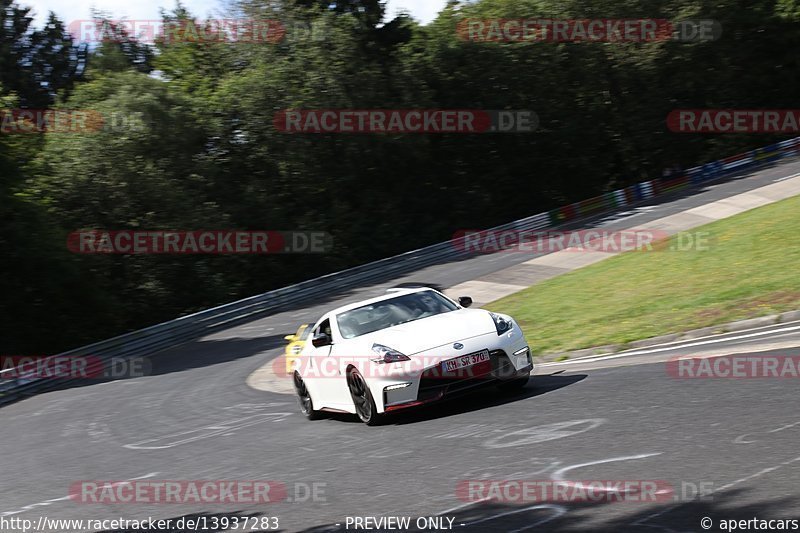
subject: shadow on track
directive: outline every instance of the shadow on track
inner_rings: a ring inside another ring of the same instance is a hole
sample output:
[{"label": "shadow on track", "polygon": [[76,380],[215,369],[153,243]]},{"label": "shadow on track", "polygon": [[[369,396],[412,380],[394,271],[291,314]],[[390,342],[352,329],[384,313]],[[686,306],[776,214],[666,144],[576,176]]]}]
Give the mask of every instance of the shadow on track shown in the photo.
[{"label": "shadow on track", "polygon": [[[520,533],[524,531],[617,533],[621,532],[642,533],[656,531],[676,532],[699,531],[723,531],[720,527],[721,520],[791,520],[789,509],[797,509],[798,500],[786,497],[763,501],[748,501],[747,489],[736,489],[701,500],[674,503],[646,504],[629,502],[580,504],[569,503],[528,502],[517,505],[494,502],[472,503],[462,502],[458,508],[442,514],[421,517],[411,511],[405,515],[392,511],[390,516],[406,516],[410,518],[410,527],[394,531],[433,531],[416,527],[417,518],[441,517],[447,525],[452,518],[452,529],[466,533],[492,531]],[[270,531],[312,533],[355,531],[365,530],[347,526],[346,517],[365,516],[365,511],[349,508],[340,510],[339,521],[305,528],[301,518],[303,509],[269,512],[236,511],[226,512],[201,512],[170,517],[170,528],[106,529],[97,533],[171,532],[175,533],[195,530],[187,525],[190,520],[199,525],[198,531],[218,532],[238,530],[233,524],[238,517],[240,530],[246,517],[250,523],[263,517],[278,516],[279,528]],[[701,527],[701,520],[706,517],[712,520],[712,526],[707,529]],[[370,516],[383,516],[373,511]]]},{"label": "shadow on track", "polygon": [[177,372],[229,362],[276,350],[286,345],[284,337],[288,332],[268,336],[260,337],[194,341],[160,354],[152,358],[152,375],[160,375]]},{"label": "shadow on track", "polygon": [[[65,380],[53,379],[52,385],[47,388],[47,392],[96,385],[116,381],[140,379],[226,363],[273,351],[285,345],[284,334],[263,337],[192,341],[174,348],[149,356],[137,358],[123,362],[117,361],[113,364],[105,363],[103,369],[92,371],[97,377]],[[111,375],[104,373],[113,371],[120,373]],[[130,363],[136,360],[136,366]]]},{"label": "shadow on track", "polygon": [[[428,405],[394,413],[388,419],[385,426],[410,424],[472,412],[525,400],[546,394],[577,383],[588,377],[585,373],[576,375],[534,376],[524,388],[515,393],[504,393],[500,391],[493,385],[489,385]],[[361,423],[359,419],[354,415],[326,413],[327,417],[334,420],[351,423]],[[375,427],[372,431],[380,429]]]},{"label": "shadow on track", "polygon": [[[731,490],[722,495],[717,494],[707,501],[693,501],[678,503],[647,504],[626,502],[581,504],[571,503],[531,502],[515,505],[505,503],[489,502],[470,504],[465,502],[462,507],[439,516],[453,519],[453,530],[467,533],[492,531],[518,533],[525,531],[542,532],[560,532],[643,533],[656,531],[675,532],[706,531],[725,531],[719,527],[721,521],[764,519],[792,519],[787,509],[797,508],[797,499],[784,498],[743,504],[740,500],[746,496],[747,490]],[[343,519],[339,526],[332,524],[304,529],[301,533],[314,533],[347,531]],[[411,521],[411,527],[402,531],[431,531],[415,527],[416,515]],[[712,519],[712,526],[706,529],[701,526],[701,520],[706,517]]]}]

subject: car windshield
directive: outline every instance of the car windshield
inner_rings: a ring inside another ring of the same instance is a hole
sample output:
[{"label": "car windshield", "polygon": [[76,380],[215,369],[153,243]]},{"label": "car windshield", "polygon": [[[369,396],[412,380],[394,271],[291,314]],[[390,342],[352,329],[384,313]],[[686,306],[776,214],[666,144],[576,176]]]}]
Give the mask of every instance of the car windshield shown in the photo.
[{"label": "car windshield", "polygon": [[448,299],[433,291],[421,291],[381,301],[345,312],[337,316],[338,327],[344,339],[350,339],[391,327],[440,314],[457,310],[458,306]]}]

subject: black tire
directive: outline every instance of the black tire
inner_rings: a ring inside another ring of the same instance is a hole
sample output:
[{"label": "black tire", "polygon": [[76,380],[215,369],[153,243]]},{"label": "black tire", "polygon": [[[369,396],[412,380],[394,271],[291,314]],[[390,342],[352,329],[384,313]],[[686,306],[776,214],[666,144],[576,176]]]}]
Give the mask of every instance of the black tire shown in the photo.
[{"label": "black tire", "polygon": [[370,390],[363,376],[356,369],[351,369],[347,375],[347,383],[353,400],[357,415],[362,422],[369,426],[374,426],[381,425],[385,420],[385,415],[377,413],[377,408]]},{"label": "black tire", "polygon": [[527,375],[498,383],[497,387],[504,393],[512,393],[517,392],[521,390],[526,386],[529,381],[530,377],[530,372]]},{"label": "black tire", "polygon": [[314,410],[313,402],[304,382],[300,376],[296,371],[294,374],[294,383],[300,405],[301,413],[309,420],[317,420],[322,418],[321,412]]}]

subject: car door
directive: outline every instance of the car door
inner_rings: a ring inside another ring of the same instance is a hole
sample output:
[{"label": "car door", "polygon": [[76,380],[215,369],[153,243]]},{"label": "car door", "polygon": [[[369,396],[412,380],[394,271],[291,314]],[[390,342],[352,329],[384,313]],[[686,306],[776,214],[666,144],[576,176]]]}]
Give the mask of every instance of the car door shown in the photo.
[{"label": "car door", "polygon": [[332,315],[331,320],[332,337],[334,341],[326,367],[327,375],[336,374],[327,380],[326,386],[332,402],[336,404],[336,408],[355,413],[354,405],[347,381],[346,370],[349,365],[354,362],[358,368],[360,363],[363,367],[363,354],[353,353],[358,343],[351,340],[344,339],[339,330],[336,317]]},{"label": "car door", "polygon": [[[348,341],[342,338],[332,315],[325,315],[314,328],[309,337],[304,354],[306,367],[303,374],[306,385],[311,394],[316,408],[326,408],[354,412],[354,407],[346,379],[346,369],[351,355]],[[313,338],[321,332],[325,332],[331,337],[333,345],[318,347],[313,346]]]},{"label": "car door", "polygon": [[324,362],[330,354],[332,347],[330,346],[315,347],[313,344],[314,337],[320,332],[330,328],[330,321],[328,316],[323,316],[314,327],[313,327],[301,354],[301,366],[302,370],[301,374],[308,390],[310,392],[316,408],[329,407],[330,399],[327,394],[325,381],[329,379]]}]

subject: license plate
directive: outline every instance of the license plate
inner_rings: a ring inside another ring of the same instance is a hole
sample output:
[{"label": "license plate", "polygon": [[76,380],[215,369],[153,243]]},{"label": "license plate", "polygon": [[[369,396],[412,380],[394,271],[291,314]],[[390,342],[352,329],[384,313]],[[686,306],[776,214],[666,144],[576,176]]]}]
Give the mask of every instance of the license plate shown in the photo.
[{"label": "license plate", "polygon": [[452,372],[467,368],[489,360],[490,359],[488,350],[475,353],[448,360],[443,362],[443,368],[445,372]]}]

